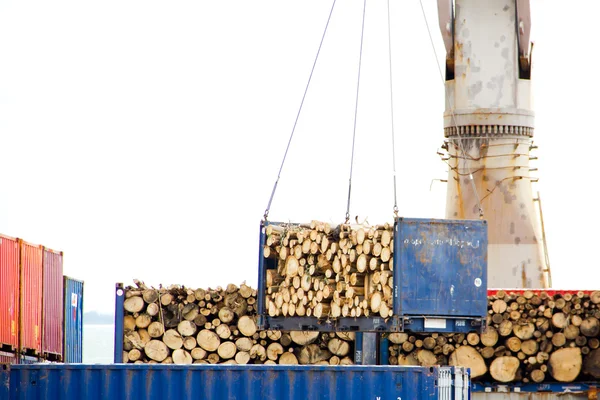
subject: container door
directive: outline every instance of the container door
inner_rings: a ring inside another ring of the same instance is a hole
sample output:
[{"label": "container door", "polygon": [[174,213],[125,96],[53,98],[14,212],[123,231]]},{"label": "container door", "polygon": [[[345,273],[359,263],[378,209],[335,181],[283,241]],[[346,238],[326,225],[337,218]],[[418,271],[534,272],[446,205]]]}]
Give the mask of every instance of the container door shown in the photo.
[{"label": "container door", "polygon": [[21,339],[20,344],[20,350],[23,355],[38,355],[41,351],[42,325],[42,302],[43,280],[43,266],[42,247],[30,244],[20,240],[20,278],[21,282],[20,309],[21,314],[20,335]]},{"label": "container door", "polygon": [[43,274],[44,278],[43,283],[43,326],[42,349],[45,356],[49,361],[61,361],[63,353],[63,253],[44,248],[43,259]]},{"label": "container door", "polygon": [[13,351],[17,350],[19,339],[19,251],[18,240],[0,235],[0,334],[0,350]]}]

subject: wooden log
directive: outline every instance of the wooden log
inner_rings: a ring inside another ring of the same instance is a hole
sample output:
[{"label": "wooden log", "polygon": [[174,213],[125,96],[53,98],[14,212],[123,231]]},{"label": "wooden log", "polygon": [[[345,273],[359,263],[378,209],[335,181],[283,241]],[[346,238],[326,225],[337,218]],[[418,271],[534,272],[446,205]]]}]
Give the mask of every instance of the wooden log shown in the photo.
[{"label": "wooden log", "polygon": [[490,373],[493,379],[496,381],[505,383],[514,381],[518,370],[520,365],[520,361],[518,358],[511,356],[502,356],[504,357],[499,357],[493,360],[490,366]]},{"label": "wooden log", "polygon": [[151,316],[156,316],[159,312],[159,305],[155,303],[150,303],[152,304],[148,304],[146,308],[146,313]]},{"label": "wooden log", "polygon": [[253,340],[249,338],[245,337],[241,337],[236,340],[235,343],[238,350],[239,351],[244,351],[249,352],[254,344]]},{"label": "wooden log", "polygon": [[510,351],[514,353],[519,353],[517,352],[521,351],[522,344],[521,340],[517,337],[512,336],[514,337],[509,337],[506,341],[506,346]]},{"label": "wooden log", "polygon": [[480,342],[480,338],[479,334],[472,332],[468,334],[467,335],[467,341],[469,345],[474,346],[478,345]]},{"label": "wooden log", "polygon": [[279,357],[280,355],[284,353],[284,351],[283,347],[280,343],[274,342],[268,346],[266,350],[267,358],[271,360],[276,361]]},{"label": "wooden log", "polygon": [[341,357],[347,356],[350,350],[350,344],[344,340],[338,338],[334,338],[330,340],[329,339],[327,346],[330,352],[335,355]]},{"label": "wooden log", "polygon": [[220,339],[218,335],[214,332],[210,330],[204,329],[198,333],[197,337],[197,341],[198,345],[204,349],[209,352],[213,352],[217,350],[220,344]]},{"label": "wooden log", "polygon": [[498,340],[498,333],[494,327],[490,326],[488,326],[481,334],[480,336],[482,345],[487,347],[491,347],[495,346]]},{"label": "wooden log", "polygon": [[297,354],[297,359],[298,363],[303,365],[310,364],[315,364],[321,361],[328,360],[332,354],[326,349],[322,349],[316,344],[311,344],[302,347]]},{"label": "wooden log", "polygon": [[217,353],[221,359],[226,360],[230,359],[234,357],[237,351],[237,349],[236,344],[230,341],[225,341],[227,342],[222,342],[219,346],[217,350]]},{"label": "wooden log", "polygon": [[[252,359],[258,359],[263,362],[267,359],[267,355],[266,350],[262,345],[258,344],[254,344],[250,350],[249,354]],[[268,360],[271,361],[273,360]]]},{"label": "wooden log", "polygon": [[305,346],[312,343],[317,340],[319,336],[319,332],[309,331],[291,331],[290,334],[291,340],[295,343],[301,346]]},{"label": "wooden log", "polygon": [[424,349],[420,349],[416,351],[416,357],[419,363],[419,365],[424,366],[432,366],[437,364],[437,358],[430,350]]},{"label": "wooden log", "polygon": [[221,307],[218,313],[218,317],[221,322],[227,324],[231,322],[234,318],[235,314],[230,308],[226,307]]},{"label": "wooden log", "polygon": [[462,346],[457,349],[450,355],[449,364],[453,366],[459,366],[471,368],[471,377],[474,378],[484,375],[487,371],[487,367],[482,355],[474,348],[468,345],[466,346]]},{"label": "wooden log", "polygon": [[167,345],[163,342],[159,340],[152,340],[148,342],[144,348],[144,352],[148,358],[158,362],[162,362],[169,356],[169,351]]},{"label": "wooden log", "polygon": [[215,331],[218,336],[222,339],[228,339],[232,336],[231,334],[231,330],[228,325],[222,324],[221,324],[215,328]]},{"label": "wooden log", "polygon": [[278,359],[280,365],[296,365],[298,364],[298,360],[294,354],[289,352],[285,352],[280,356],[279,361]]},{"label": "wooden log", "polygon": [[493,358],[495,354],[495,349],[492,347],[485,347],[480,350],[480,354],[481,354],[483,358],[488,359]]},{"label": "wooden log", "polygon": [[144,306],[145,306],[143,298],[138,296],[132,296],[134,297],[127,298],[124,302],[124,306],[123,306],[126,311],[130,313],[137,313],[143,310]]},{"label": "wooden log", "polygon": [[573,382],[580,373],[582,366],[581,350],[578,348],[563,348],[552,352],[548,361],[548,369],[552,378],[560,382]]},{"label": "wooden log", "polygon": [[150,324],[147,329],[148,333],[151,338],[157,338],[161,337],[164,333],[164,327],[162,323],[155,321]]},{"label": "wooden log", "polygon": [[249,352],[241,351],[243,352],[237,352],[235,356],[235,360],[237,364],[243,365],[248,364],[248,363],[250,360],[250,356]]},{"label": "wooden log", "polygon": [[146,289],[148,290],[144,290],[142,296],[144,301],[149,304],[154,303],[158,301],[158,292],[154,289]]},{"label": "wooden log", "polygon": [[136,318],[135,318],[131,315],[126,315],[123,320],[124,322],[124,330],[127,331],[132,331],[136,329]]},{"label": "wooden log", "polygon": [[202,360],[207,357],[207,352],[203,349],[200,347],[195,347],[195,348],[191,350],[191,355],[194,360]]},{"label": "wooden log", "polygon": [[582,335],[589,337],[597,337],[600,332],[600,321],[595,317],[589,317],[583,320],[579,328]]},{"label": "wooden log", "polygon": [[164,333],[162,341],[171,349],[174,350],[180,349],[183,345],[183,339],[182,337],[177,330],[173,329],[169,329]]},{"label": "wooden log", "polygon": [[408,340],[408,334],[401,332],[403,333],[391,333],[388,335],[388,339],[391,343],[398,344],[402,344]]},{"label": "wooden log", "polygon": [[257,328],[256,324],[254,320],[254,319],[248,316],[245,315],[240,318],[239,318],[237,326],[239,331],[245,336],[249,337],[250,336],[254,335],[255,332],[256,334]]},{"label": "wooden log", "polygon": [[182,335],[180,336],[191,336],[196,334],[197,328],[193,321],[184,320],[179,323],[177,327],[177,331]]},{"label": "wooden log", "polygon": [[142,354],[140,350],[136,349],[131,349],[127,354],[127,359],[130,361],[134,362],[140,359]]},{"label": "wooden log", "polygon": [[522,340],[527,340],[532,338],[535,331],[535,327],[532,322],[527,322],[525,323],[521,323],[513,324],[513,332],[515,336]]},{"label": "wooden log", "polygon": [[545,377],[545,373],[540,369],[534,369],[530,374],[530,376],[533,382],[540,383],[544,381]]},{"label": "wooden log", "polygon": [[561,329],[566,328],[566,327],[569,323],[569,321],[564,313],[560,312],[553,314],[552,318],[552,322],[553,326],[559,329]]},{"label": "wooden log", "polygon": [[538,342],[536,340],[530,339],[523,342],[522,342],[521,346],[521,350],[524,354],[529,355],[529,356],[534,355],[538,352],[539,348]]},{"label": "wooden log", "polygon": [[175,364],[191,364],[193,363],[193,359],[189,352],[185,350],[181,349],[178,349],[173,352],[172,357],[174,365]]},{"label": "wooden log", "polygon": [[593,377],[600,380],[600,349],[596,349],[589,352],[584,359],[583,364],[583,371],[584,373]]},{"label": "wooden log", "polygon": [[171,304],[173,300],[173,296],[169,293],[165,293],[160,295],[160,301],[163,306],[167,306]]}]

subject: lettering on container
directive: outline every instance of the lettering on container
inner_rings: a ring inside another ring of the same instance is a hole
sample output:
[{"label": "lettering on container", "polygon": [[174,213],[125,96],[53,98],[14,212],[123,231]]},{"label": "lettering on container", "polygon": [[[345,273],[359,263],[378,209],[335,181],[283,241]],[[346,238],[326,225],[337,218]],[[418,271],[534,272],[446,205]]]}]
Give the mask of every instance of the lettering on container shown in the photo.
[{"label": "lettering on container", "polygon": [[76,293],[72,293],[71,298],[71,306],[76,308],[77,306],[78,295]]},{"label": "lettering on container", "polygon": [[428,240],[419,238],[417,239],[411,239],[407,238],[402,242],[406,245],[411,245],[416,247],[425,245],[434,246],[446,246],[462,248],[468,247],[476,249],[480,247],[480,241],[478,240],[473,241],[469,240],[461,240],[453,238],[446,239],[442,239]]}]

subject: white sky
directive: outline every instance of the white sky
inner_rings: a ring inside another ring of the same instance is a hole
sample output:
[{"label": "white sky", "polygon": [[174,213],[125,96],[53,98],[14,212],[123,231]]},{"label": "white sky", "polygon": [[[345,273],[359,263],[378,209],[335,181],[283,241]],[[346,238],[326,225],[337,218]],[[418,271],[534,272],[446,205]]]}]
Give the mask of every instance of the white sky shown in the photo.
[{"label": "white sky", "polygon": [[[3,1],[0,7],[0,232],[65,251],[65,274],[86,280],[85,310],[113,311],[114,282],[130,283],[136,277],[154,285],[176,283],[203,287],[246,282],[256,285],[259,224],[269,198],[331,4],[322,0],[122,1]],[[596,158],[600,143],[597,17],[600,13],[600,2],[532,0],[536,132],[539,183],[533,190],[541,190],[554,287],[600,288],[596,234],[600,221],[597,211]],[[345,214],[353,121],[362,1],[338,1],[270,213],[270,220],[306,221],[314,218],[341,223]],[[443,218],[446,186],[431,179],[446,178],[446,168],[435,152],[442,143],[444,93],[418,1],[391,1],[394,78],[394,105],[400,214],[409,217]],[[367,10],[351,214],[369,218],[370,223],[393,220],[386,1],[368,2]],[[439,57],[444,57],[434,0],[424,0]]]}]

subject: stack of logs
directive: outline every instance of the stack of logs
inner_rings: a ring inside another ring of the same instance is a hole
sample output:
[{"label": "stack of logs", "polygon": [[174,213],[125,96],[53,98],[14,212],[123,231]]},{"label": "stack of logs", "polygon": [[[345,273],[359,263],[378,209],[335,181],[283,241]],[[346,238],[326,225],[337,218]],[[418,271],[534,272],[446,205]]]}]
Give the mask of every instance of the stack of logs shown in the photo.
[{"label": "stack of logs", "polygon": [[344,333],[258,331],[256,323],[256,291],[244,284],[238,286],[231,284],[224,288],[194,290],[180,286],[156,289],[147,287],[143,282],[135,281],[137,287],[126,287],[125,292],[124,342],[123,363],[163,363],[190,364],[194,363],[257,364],[304,364],[347,365],[353,363],[354,333]]},{"label": "stack of logs", "polygon": [[488,298],[488,327],[483,333],[455,334],[435,334],[423,335],[399,333],[390,334],[389,364],[412,365],[457,365],[471,367],[471,378],[491,379],[498,382],[539,382],[551,380],[570,382],[585,377],[600,379],[600,291],[590,293],[580,292],[566,292],[549,295],[545,291],[535,292],[526,290],[520,293],[507,293],[500,289],[496,294]]},{"label": "stack of logs", "polygon": [[267,225],[266,230],[266,242],[263,250],[265,258],[276,260],[277,269],[267,269],[266,276],[267,300],[267,312],[272,317],[281,316],[286,317],[303,316],[334,320],[340,317],[378,316],[386,319],[392,316],[393,270],[393,231],[391,225],[373,226],[343,224],[333,228],[327,223],[314,221],[306,225]]}]

